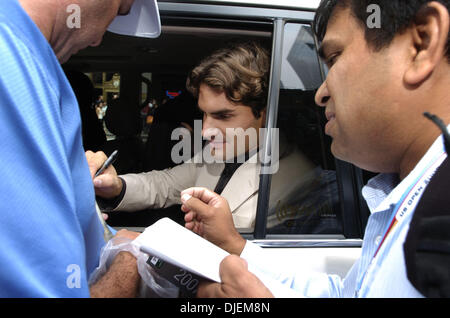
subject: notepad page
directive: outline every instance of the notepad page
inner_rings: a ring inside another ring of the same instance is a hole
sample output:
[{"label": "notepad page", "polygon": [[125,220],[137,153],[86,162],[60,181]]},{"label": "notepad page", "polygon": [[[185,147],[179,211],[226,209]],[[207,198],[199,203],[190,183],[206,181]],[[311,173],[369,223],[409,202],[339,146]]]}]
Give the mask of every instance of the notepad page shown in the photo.
[{"label": "notepad page", "polygon": [[221,282],[219,273],[220,263],[229,253],[168,218],[163,218],[147,228],[134,242],[144,252],[157,257],[163,260],[193,273],[217,282]]}]

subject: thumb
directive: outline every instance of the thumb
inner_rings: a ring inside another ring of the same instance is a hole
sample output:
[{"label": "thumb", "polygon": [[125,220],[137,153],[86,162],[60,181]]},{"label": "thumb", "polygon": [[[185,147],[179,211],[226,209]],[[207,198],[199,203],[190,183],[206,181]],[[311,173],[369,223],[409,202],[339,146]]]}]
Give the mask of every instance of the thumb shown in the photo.
[{"label": "thumb", "polygon": [[200,217],[204,217],[208,215],[210,208],[207,204],[197,198],[186,193],[184,194],[183,194],[181,198],[183,205],[186,209],[191,211],[193,212]]},{"label": "thumb", "polygon": [[112,180],[106,175],[101,175],[94,178],[93,181],[95,188],[104,188],[108,187],[112,185]]},{"label": "thumb", "polygon": [[220,265],[219,273],[223,281],[227,281],[235,279],[237,277],[241,277],[242,274],[248,271],[248,265],[247,261],[236,255],[231,254],[223,259]]},{"label": "thumb", "polygon": [[230,268],[240,270],[248,270],[248,264],[246,260],[236,255],[230,254],[221,261],[220,267],[226,269],[226,268]]},{"label": "thumb", "polygon": [[122,189],[123,185],[121,179],[116,176],[114,176],[107,174],[103,175],[103,174],[94,179],[93,181],[96,194],[102,197],[107,198],[111,198],[115,197],[119,195]]},{"label": "thumb", "polygon": [[220,205],[221,197],[221,196],[214,192],[206,188],[198,187],[192,187],[181,192],[182,202],[184,196],[185,200],[187,200],[191,197],[197,198],[206,204],[210,205],[211,206],[216,206]]},{"label": "thumb", "polygon": [[114,186],[116,186],[116,177],[113,176],[108,174],[102,174],[98,176],[93,180],[93,182],[95,187],[98,188],[110,188]]}]

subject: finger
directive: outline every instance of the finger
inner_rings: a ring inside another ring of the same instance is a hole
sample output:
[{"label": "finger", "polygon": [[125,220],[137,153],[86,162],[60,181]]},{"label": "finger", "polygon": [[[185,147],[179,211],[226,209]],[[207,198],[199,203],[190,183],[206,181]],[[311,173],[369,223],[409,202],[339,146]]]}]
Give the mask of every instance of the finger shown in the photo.
[{"label": "finger", "polygon": [[187,229],[192,231],[195,225],[194,222],[186,222],[185,224],[185,228],[187,228]]},{"label": "finger", "polygon": [[181,207],[181,211],[185,213],[187,213],[191,211],[187,206],[183,205]]},{"label": "finger", "polygon": [[95,174],[101,167],[106,160],[107,158],[106,154],[100,151],[100,152],[93,153],[92,151],[87,151],[85,154],[86,156],[90,172],[92,178],[94,178]]},{"label": "finger", "polygon": [[183,197],[188,200],[188,198],[193,197],[198,199],[207,204],[209,204],[215,200],[219,199],[220,197],[219,195],[210,190],[206,188],[200,187],[193,187],[185,190],[181,192],[182,201],[183,201]]},{"label": "finger", "polygon": [[[195,197],[192,197],[182,203],[187,209],[194,212],[196,217],[204,218],[209,216],[211,207],[207,205],[207,204],[200,200]],[[182,201],[186,199],[185,195],[182,199]]]},{"label": "finger", "polygon": [[90,169],[91,177],[93,177],[98,169],[102,166],[107,157],[105,156],[107,155],[102,152],[97,152],[95,153],[91,151],[88,151],[85,153],[89,168]]},{"label": "finger", "polygon": [[88,159],[93,156],[94,152],[93,154],[93,151],[89,150],[88,149],[85,153],[86,158]]},{"label": "finger", "polygon": [[[190,194],[186,193],[182,194],[184,193],[181,193],[181,199],[182,203],[186,202],[191,198],[193,197]],[[182,205],[182,209],[184,206],[187,210],[188,208],[184,205]]]},{"label": "finger", "polygon": [[194,220],[185,223],[185,228],[201,236],[202,233],[200,232],[201,230],[201,224],[199,223]]},{"label": "finger", "polygon": [[186,213],[184,218],[185,222],[190,222],[194,220],[195,220],[196,215],[195,213],[191,211],[192,212]]},{"label": "finger", "polygon": [[192,231],[202,237],[203,237],[202,224],[203,223],[198,222],[194,222],[194,227]]}]

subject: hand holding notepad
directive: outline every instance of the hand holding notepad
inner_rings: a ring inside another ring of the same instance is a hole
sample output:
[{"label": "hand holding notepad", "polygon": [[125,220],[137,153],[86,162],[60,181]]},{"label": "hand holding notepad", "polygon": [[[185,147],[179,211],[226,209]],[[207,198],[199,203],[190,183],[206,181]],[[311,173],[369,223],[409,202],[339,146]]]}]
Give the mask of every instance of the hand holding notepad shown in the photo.
[{"label": "hand holding notepad", "polygon": [[167,218],[164,218],[150,226],[133,242],[138,245],[142,251],[150,255],[155,256],[165,261],[202,277],[213,281],[220,282],[219,268],[221,261],[230,254],[225,251],[175,222]]},{"label": "hand holding notepad", "polygon": [[[181,278],[173,277],[164,277],[182,289],[188,292],[193,292],[192,296],[195,296],[195,289],[186,290],[183,278],[188,276],[190,272],[197,277],[221,283],[220,270],[220,263],[230,254],[227,252],[180,225],[168,218],[163,218],[147,228],[133,243],[139,247],[141,251],[172,265],[178,269],[174,272],[171,268],[171,272],[176,276],[185,275]],[[262,282],[275,296],[286,297],[297,296],[294,292],[280,283],[261,273],[255,264],[248,264],[248,270],[259,278]]]}]

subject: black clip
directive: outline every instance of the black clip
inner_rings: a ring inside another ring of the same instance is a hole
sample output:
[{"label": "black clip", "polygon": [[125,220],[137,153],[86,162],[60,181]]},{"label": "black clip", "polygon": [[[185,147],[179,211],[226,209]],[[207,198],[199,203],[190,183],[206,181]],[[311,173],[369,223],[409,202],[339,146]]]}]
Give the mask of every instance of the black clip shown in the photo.
[{"label": "black clip", "polygon": [[429,119],[439,127],[443,134],[444,138],[445,145],[445,149],[448,154],[450,154],[450,135],[448,131],[447,127],[443,121],[438,116],[425,112],[423,115],[427,118]]}]

